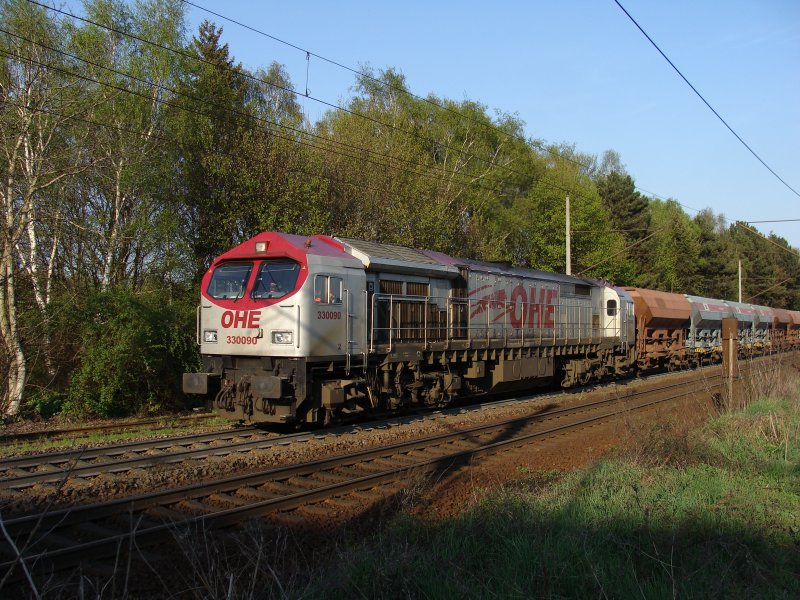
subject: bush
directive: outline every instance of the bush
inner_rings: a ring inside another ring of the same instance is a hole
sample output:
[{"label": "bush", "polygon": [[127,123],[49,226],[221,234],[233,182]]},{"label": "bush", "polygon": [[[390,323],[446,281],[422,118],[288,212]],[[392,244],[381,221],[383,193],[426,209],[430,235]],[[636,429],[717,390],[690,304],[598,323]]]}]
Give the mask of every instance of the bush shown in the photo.
[{"label": "bush", "polygon": [[193,307],[188,304],[170,303],[159,293],[137,294],[125,289],[116,289],[92,294],[78,306],[74,306],[69,322],[79,324],[77,335],[77,365],[71,375],[62,412],[77,416],[120,416],[134,414],[150,414],[186,406],[181,389],[181,373],[197,368],[198,356],[194,341]]},{"label": "bush", "polygon": [[23,416],[28,417],[39,417],[47,419],[62,411],[66,398],[64,393],[50,389],[45,388],[37,391],[30,396],[25,402]]}]

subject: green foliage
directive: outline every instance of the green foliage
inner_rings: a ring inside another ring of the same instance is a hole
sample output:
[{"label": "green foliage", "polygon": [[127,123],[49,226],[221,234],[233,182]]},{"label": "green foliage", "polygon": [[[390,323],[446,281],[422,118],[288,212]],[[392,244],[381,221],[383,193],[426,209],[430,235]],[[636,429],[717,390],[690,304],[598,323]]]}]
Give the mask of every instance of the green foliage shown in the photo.
[{"label": "green foliage", "polygon": [[566,196],[570,195],[572,272],[590,277],[602,277],[624,283],[630,270],[625,251],[625,238],[614,230],[610,212],[603,204],[594,183],[584,172],[582,165],[590,162],[588,158],[577,154],[570,148],[551,148],[545,153],[537,157],[538,167],[530,187],[523,196],[517,197],[506,207],[498,207],[492,217],[487,238],[496,240],[493,260],[504,260],[516,265],[563,273],[566,267]]},{"label": "green foliage", "polygon": [[181,391],[181,373],[198,368],[198,359],[193,337],[193,312],[190,306],[172,302],[159,291],[136,295],[122,288],[103,293],[92,293],[71,308],[71,314],[64,316],[66,323],[73,323],[77,356],[77,363],[68,388],[64,412],[82,416],[117,416],[133,414],[149,414],[180,407],[185,403]]},{"label": "green foliage", "polygon": [[[69,409],[81,412],[136,412],[154,400],[132,400],[129,407],[107,388],[121,389],[120,369],[85,330],[93,320],[71,309],[75,322],[64,322],[64,307],[93,304],[99,290],[139,299],[146,322],[157,318],[144,310],[150,285],[195,295],[196,282],[214,256],[266,229],[301,234],[326,233],[437,250],[459,256],[563,272],[565,267],[565,195],[571,195],[572,273],[661,289],[733,298],[736,260],[744,261],[745,298],[761,304],[800,309],[800,264],[780,237],[760,238],[742,224],[726,229],[723,218],[707,212],[690,219],[675,201],[649,200],[639,193],[616,152],[608,151],[599,160],[567,145],[549,147],[525,136],[525,124],[515,115],[492,113],[478,101],[410,96],[404,76],[398,70],[366,71],[357,77],[351,96],[315,123],[308,123],[285,66],[274,63],[250,72],[237,62],[219,27],[206,20],[195,33],[186,31],[186,4],[180,0],[86,0],[85,13],[99,25],[56,17],[52,12],[23,0],[0,0],[1,36],[8,54],[0,59],[0,100],[0,128],[4,181],[0,191],[4,270],[0,308],[1,407],[13,415],[26,394],[34,412],[54,411],[69,388]],[[147,341],[126,337],[123,346],[133,348]],[[107,387],[101,384],[103,368],[111,369]],[[81,331],[80,344],[69,336]],[[130,313],[134,304],[117,306]]]},{"label": "green foliage", "polygon": [[650,200],[650,224],[649,237],[644,244],[646,268],[639,276],[639,286],[679,293],[695,293],[699,286],[699,278],[697,272],[700,248],[698,227],[685,213],[676,201],[670,201]]},{"label": "green foliage", "polygon": [[650,222],[650,209],[648,199],[638,192],[631,177],[612,169],[611,172],[596,179],[597,192],[610,215],[613,228],[622,236],[626,250],[623,255],[628,261],[623,263],[618,283],[622,285],[634,285],[636,280],[635,273],[642,273],[650,269],[650,265],[645,264],[647,260],[644,243],[649,232]]},{"label": "green foliage", "polygon": [[[698,444],[710,447],[696,455],[700,460],[669,466],[669,455],[653,462],[602,461],[589,469],[555,478],[549,473],[533,473],[454,518],[430,521],[402,514],[371,539],[340,549],[326,573],[302,593],[303,597],[438,598],[541,597],[548,598],[633,597],[656,598],[787,598],[800,596],[800,582],[795,575],[800,567],[800,501],[798,497],[800,441],[796,435],[800,422],[800,402],[793,400],[768,401],[741,414],[714,420],[694,434]],[[795,434],[783,438],[789,450],[776,451],[775,442],[785,432]],[[765,435],[765,424],[770,417],[778,424],[773,435]],[[676,444],[666,443],[661,447],[671,453]]]},{"label": "green foliage", "polygon": [[61,412],[66,401],[66,395],[62,392],[51,389],[45,388],[37,390],[29,396],[25,404],[25,408],[22,415],[24,417],[42,418],[47,419]]},{"label": "green foliage", "polygon": [[724,220],[715,216],[709,209],[701,212],[694,219],[698,227],[700,235],[700,252],[697,265],[698,281],[698,295],[714,298],[733,300],[737,300],[737,257],[738,251],[731,236],[724,224]]},{"label": "green foliage", "polygon": [[766,238],[762,236],[745,223],[737,222],[729,231],[738,250],[738,254],[742,261],[743,275],[743,301],[762,305],[800,309],[800,264],[796,251],[792,252],[786,240],[773,234]]}]

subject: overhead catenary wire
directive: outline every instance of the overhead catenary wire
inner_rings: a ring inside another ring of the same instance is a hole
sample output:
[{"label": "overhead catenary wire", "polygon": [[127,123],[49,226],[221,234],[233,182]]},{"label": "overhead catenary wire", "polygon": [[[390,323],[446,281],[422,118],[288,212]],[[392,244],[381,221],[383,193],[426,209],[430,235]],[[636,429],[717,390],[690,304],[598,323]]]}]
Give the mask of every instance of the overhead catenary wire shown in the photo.
[{"label": "overhead catenary wire", "polygon": [[[72,119],[92,125],[116,130],[142,136],[148,135],[144,132],[105,123],[72,115],[66,116],[50,110],[34,107],[20,105],[7,99],[2,99],[0,102],[13,105],[21,108],[41,112]],[[303,169],[289,169],[290,172],[316,177],[363,190],[384,193],[389,190],[365,187],[361,181],[357,184],[339,178],[335,178],[319,173],[311,173]],[[667,224],[653,231],[647,236],[627,246],[623,250],[606,257],[602,260],[580,271],[577,275],[581,276],[594,269],[611,259],[629,250],[668,228]],[[793,279],[788,278],[750,298],[752,299]],[[153,133],[153,138],[168,142],[176,141]],[[220,155],[230,156],[229,154],[217,152],[208,153],[215,156]],[[763,237],[759,232],[753,232],[756,236]],[[785,249],[779,244],[779,248]],[[400,198],[404,196],[397,194]]]},{"label": "overhead catenary wire", "polygon": [[[800,258],[800,252],[790,247],[784,246],[771,239],[752,227],[750,227],[748,223],[743,221],[736,221],[733,225],[738,227],[743,230],[775,246],[783,251],[791,254],[796,257]],[[727,218],[726,221],[730,222]]]},{"label": "overhead catenary wire", "polygon": [[[7,99],[0,99],[0,104],[8,104],[23,109],[55,116],[69,120],[73,120],[97,127],[145,137],[147,133],[143,131],[119,126],[75,115],[67,115],[48,109],[22,105]],[[363,182],[354,183],[351,181],[319,173],[313,173],[304,169],[290,168],[286,171],[327,180],[334,183],[350,186],[359,190],[380,193],[391,193],[402,199],[411,200],[408,196],[383,188],[376,188],[364,185]],[[175,144],[176,140],[155,134],[151,134],[152,139]],[[217,156],[234,157],[229,153],[215,151],[205,153],[204,156]],[[87,229],[77,223],[71,223],[82,229]],[[0,54],[5,54],[1,49]]]},{"label": "overhead catenary wire", "polygon": [[[94,21],[54,7],[43,4],[35,0],[26,0],[31,4],[106,30],[111,32],[187,58],[219,68],[220,65],[207,60],[188,52],[157,43],[132,33]],[[312,96],[307,97],[326,106],[370,121],[374,123],[418,138],[428,142],[439,142],[409,131],[337,105],[332,104]],[[252,81],[259,83],[302,97],[300,93],[294,90],[257,77],[249,73],[225,66],[226,70],[234,72]],[[524,175],[500,163],[490,161],[485,158],[467,153],[458,148],[453,148],[446,144],[440,145],[447,150],[452,150],[466,156],[518,175]],[[537,180],[535,185],[541,185],[588,200],[586,196],[575,188],[567,188],[545,180]],[[557,158],[562,158],[577,165],[588,169],[587,165],[559,155]],[[489,190],[500,195],[507,195],[505,191],[489,188]],[[341,142],[327,138],[322,138],[328,143],[340,144]],[[318,137],[313,134],[295,129],[296,133]],[[443,171],[463,177],[470,177],[453,171]],[[406,160],[379,153],[375,153],[396,160]],[[371,153],[376,152],[359,147],[359,151]],[[533,143],[523,138],[516,138],[526,143]],[[380,83],[380,80],[371,79]]]},{"label": "overhead catenary wire", "polygon": [[[343,146],[351,149],[401,161],[410,162],[404,159],[339,142],[319,136],[267,119],[209,102],[205,102],[208,106],[225,109],[234,114],[269,125],[288,129],[299,134],[321,139],[325,142]],[[0,27],[0,32],[8,34],[28,42],[33,43],[50,50],[81,61],[124,77],[171,92],[179,96],[199,101],[198,97],[178,92],[171,88],[141,79],[127,73],[83,59],[72,54],[63,52],[9,32]],[[145,99],[150,99],[150,97],[136,91],[107,82],[102,81],[27,57],[20,57],[20,59],[42,67],[92,83]],[[158,103],[200,116],[209,116],[208,114],[161,98]],[[0,53],[16,60],[16,56],[0,47]],[[280,136],[273,130],[266,130],[280,138],[289,141],[298,141],[287,137]],[[307,144],[317,149],[324,151],[331,150],[312,144]],[[412,171],[407,172],[423,176],[427,174]],[[371,163],[377,166],[390,166],[383,163]],[[356,156],[347,154],[340,154],[351,159]],[[418,163],[412,163],[418,166],[423,166]]]},{"label": "overhead catenary wire", "polygon": [[[511,136],[531,144],[544,151],[544,147],[533,140],[525,140],[521,137],[505,131],[493,125],[480,122],[467,115],[402,88],[373,77],[367,72],[349,66],[320,54],[311,51],[235,19],[207,8],[189,0],[180,0],[185,4],[248,30],[279,43],[305,53],[307,57],[312,56],[333,65],[369,80],[377,84],[434,106],[438,108],[471,120],[483,126],[489,126],[504,135]],[[728,124],[721,116],[688,80],[623,6],[619,1],[614,0],[619,7],[694,92],[742,144],[777,178],[796,195],[800,195],[755,153],[750,147]],[[565,156],[558,156],[559,159],[569,161],[587,170],[590,166]],[[702,211],[676,201],[681,206],[696,213]],[[654,197],[663,198],[656,194],[642,190]]]},{"label": "overhead catenary wire", "polygon": [[746,300],[749,302],[758,297],[763,295],[772,290],[781,286],[786,283],[795,279],[795,277],[789,277],[758,293],[750,296]]},{"label": "overhead catenary wire", "polygon": [[[75,115],[65,115],[56,111],[38,107],[22,105],[12,100],[5,100],[6,103],[23,109],[55,116],[70,120],[74,120],[85,124],[144,137],[149,136],[146,132],[99,121]],[[385,193],[390,191],[386,189],[381,189],[363,185],[363,182],[356,183],[321,173],[312,173],[304,169],[289,168],[287,171],[311,177],[316,177],[367,191]],[[166,142],[176,142],[176,138],[169,138],[153,134],[149,137]],[[407,200],[413,200],[405,195],[392,192],[399,198]],[[0,55],[5,53],[1,48]],[[83,229],[86,227],[79,226]]]},{"label": "overhead catenary wire", "polygon": [[[496,131],[544,150],[542,146],[533,140],[528,140],[510,133],[490,123],[484,123],[449,107],[441,105],[429,99],[417,95],[403,88],[391,85],[360,70],[355,69],[286,41],[236,20],[187,0],[180,0],[185,4],[192,6],[220,18],[305,53],[307,57],[313,56],[370,80],[382,86],[404,94],[485,126],[489,126]],[[26,1],[44,8],[130,38],[183,56],[195,60],[216,66],[220,66],[187,52],[159,44],[128,32],[104,25],[59,9],[42,4],[34,0]],[[325,101],[309,95],[306,85],[306,97],[336,110],[345,112],[354,116],[366,119],[382,126],[388,127],[409,135],[420,136],[414,132],[409,132],[392,124],[388,124],[368,116]],[[304,97],[299,92],[256,77],[248,73],[237,70],[237,73],[247,78],[293,94],[299,97]],[[586,199],[579,191],[562,187],[547,181],[537,181],[537,183],[567,193],[572,193],[579,197]],[[588,171],[589,165],[562,155],[556,155],[556,159],[568,161]],[[514,173],[518,173],[506,165],[490,162],[491,165]],[[689,210],[700,212],[699,210],[681,203],[675,200],[677,204]],[[636,188],[652,196],[663,199],[661,196],[638,187]],[[486,162],[486,158],[468,155],[472,158]],[[335,141],[326,138],[327,143],[340,143]],[[494,189],[494,193],[506,194]],[[365,148],[361,151],[374,152]],[[396,157],[390,157],[395,160],[403,160]],[[455,147],[456,152],[463,152]],[[427,142],[432,141],[423,137]],[[648,35],[642,30],[643,35]],[[388,157],[391,155],[382,155]]]},{"label": "overhead catenary wire", "polygon": [[[569,190],[565,188],[558,186],[546,181],[540,181],[536,183],[540,183],[548,187],[550,187],[554,189],[558,189],[562,191],[575,193],[575,191],[573,190]],[[404,160],[404,159],[383,154],[379,153],[376,153],[385,158],[386,158],[394,160]],[[326,148],[322,148],[318,146],[316,146],[312,144],[306,144],[308,145],[327,152],[331,152],[332,150]],[[488,188],[488,191],[491,191],[495,193],[503,193],[499,190],[497,190],[492,188]],[[128,74],[127,74],[117,71],[117,74],[127,77],[133,77]],[[357,148],[358,151],[367,152],[374,152],[367,149],[361,148]],[[325,138],[324,138],[326,143],[338,143],[338,142]],[[298,93],[293,90],[289,90],[286,88],[280,88],[287,91],[291,91],[292,93],[296,94]],[[296,130],[297,131],[294,132],[302,134],[300,135],[305,135],[308,133]],[[285,125],[281,124],[273,123],[275,125],[279,127],[283,127]],[[347,154],[343,154],[341,155],[349,157],[351,158],[355,158],[351,155]],[[163,47],[166,49],[171,51],[175,51],[177,50],[169,48]],[[381,166],[386,166],[385,164],[377,163],[371,163],[373,164],[377,164]],[[101,68],[108,68],[101,65],[95,65]],[[686,206],[679,203],[678,204],[687,208],[692,208],[690,207],[685,207]],[[246,115],[251,118],[257,118],[250,115]],[[96,82],[104,85],[106,83],[102,82]],[[78,60],[83,60],[78,57],[74,57]],[[351,185],[355,185],[349,182],[346,184]],[[130,93],[129,89],[128,90],[123,90],[129,93]],[[361,116],[356,113],[355,112],[355,116]],[[114,29],[105,28],[113,31],[113,30]],[[33,2],[34,4],[38,4],[39,3]],[[386,124],[381,123],[381,124],[385,125],[389,126]],[[192,56],[192,58],[198,58],[193,56]],[[338,109],[341,107],[334,107]],[[498,164],[497,164],[496,166],[502,166]],[[485,188],[483,189],[487,189],[483,186],[479,186]],[[75,15],[68,15],[71,16],[75,17],[74,16]],[[120,32],[120,33],[125,34],[124,32]],[[258,80],[262,82],[264,81],[262,80]],[[168,91],[173,91],[174,93],[174,90],[170,90]],[[420,175],[422,174],[418,173],[416,174]],[[74,18],[79,18],[81,17],[76,17]],[[104,26],[100,25],[102,26],[100,27],[106,27]],[[582,195],[578,193],[577,195]],[[268,82],[263,82],[266,83],[270,83]],[[62,12],[64,11],[60,11],[58,12]],[[133,36],[134,38],[135,40],[135,36]],[[284,138],[282,139],[286,139],[288,138]],[[297,140],[293,140],[291,141],[295,141]],[[454,172],[454,174],[458,174],[456,173]],[[691,210],[695,210],[697,209],[693,209]],[[398,195],[399,197],[399,194],[395,194]],[[377,122],[380,123],[380,121]],[[375,80],[378,81],[380,80]],[[320,174],[315,174],[318,175]],[[760,235],[762,234],[757,234]]]},{"label": "overhead catenary wire", "polygon": [[[307,146],[321,151],[335,154],[347,158],[356,159],[375,166],[391,168],[422,177],[439,179],[442,172],[451,175],[472,180],[459,182],[460,184],[504,196],[504,191],[479,184],[470,175],[445,169],[428,172],[422,172],[406,169],[400,169],[394,165],[367,159],[357,154],[350,154],[327,147],[287,137],[270,128],[269,132],[277,138]],[[284,128],[300,135],[310,137],[335,146],[343,146],[348,150],[406,163],[424,168],[431,168],[431,165],[425,165],[401,158],[333,140],[267,119],[204,101],[209,106],[225,109],[234,114],[275,127]],[[133,90],[58,67],[37,61],[29,57],[22,57],[22,59],[34,64],[124,93],[150,100],[150,96]],[[109,67],[98,64],[16,35],[0,28],[0,32],[19,38],[81,61],[142,83],[156,87],[155,83],[147,81]],[[210,116],[205,113],[161,98],[159,103],[200,116]],[[159,84],[159,88],[196,101],[202,101],[195,97]],[[544,185],[563,191],[571,191],[549,182],[540,182]],[[0,52],[12,59],[18,58],[0,47]]]},{"label": "overhead catenary wire", "polygon": [[[144,137],[148,137],[173,144],[177,140],[151,133],[101,122],[76,115],[64,115],[55,111],[38,107],[24,106],[7,99],[0,99],[0,103],[6,103],[17,107],[71,119],[91,125]],[[119,91],[150,100],[150,96],[105,82],[58,67],[34,60],[29,57],[20,57],[0,47],[0,54],[17,61],[25,60],[44,68],[54,70],[63,74],[76,77],[85,81],[98,84]],[[357,183],[317,172],[313,173],[302,169],[287,169],[292,172],[325,179],[333,183],[338,183],[352,187],[357,190],[383,194],[391,194],[396,197],[410,201],[418,200],[396,191],[385,188],[377,188],[366,185],[362,182]],[[363,161],[363,158],[290,138],[271,132],[275,136],[281,139],[347,158],[357,158]],[[208,116],[204,113],[161,99],[161,103],[202,116]],[[90,64],[117,74],[137,79],[131,75],[94,63]],[[72,55],[38,44],[61,54],[78,58]],[[231,156],[228,154],[216,152],[208,154],[215,156]],[[380,166],[390,166],[383,163],[377,163],[367,160],[366,162]],[[144,84],[156,85],[144,80],[138,80]],[[483,187],[491,191],[499,193],[501,191]],[[170,91],[169,87],[159,86],[163,89]],[[356,150],[366,151],[368,150],[355,147]],[[0,32],[9,33],[1,28]],[[415,173],[411,171],[400,169],[406,172]],[[252,115],[244,115],[253,118]]]},{"label": "overhead catenary wire", "polygon": [[[294,95],[300,98],[307,98],[325,106],[372,122],[376,124],[420,139],[429,143],[436,142],[445,150],[452,151],[502,169],[518,175],[525,175],[505,165],[493,162],[483,157],[477,156],[446,144],[442,144],[437,140],[433,140],[415,132],[406,130],[396,125],[384,122],[359,112],[326,101],[309,94],[307,88],[305,95],[295,90],[255,76],[248,72],[231,67],[223,67],[228,70],[248,79]],[[31,4],[106,30],[114,33],[179,55],[220,69],[221,65],[192,54],[181,49],[172,48],[123,30],[41,3],[36,0],[26,0]],[[586,165],[558,154],[557,158],[572,162],[585,169],[590,168]],[[534,145],[533,141],[513,136],[528,145]],[[563,189],[563,191],[582,195],[577,191]],[[365,74],[366,78],[381,82]],[[493,125],[498,131],[503,131]]]},{"label": "overhead catenary wire", "polygon": [[[337,67],[369,80],[381,86],[428,104],[434,107],[471,121],[483,127],[489,127],[504,136],[535,146],[541,151],[553,154],[552,150],[545,148],[543,144],[534,140],[530,140],[502,129],[493,124],[480,121],[471,116],[400,87],[396,86],[374,77],[367,72],[346,65],[342,63],[309,50],[258,29],[254,27],[188,0],[180,0],[181,2],[279,43],[304,53],[308,58],[312,56]],[[588,170],[591,166],[569,157],[558,156],[558,158],[574,164]]]},{"label": "overhead catenary wire", "polygon": [[752,224],[756,223],[758,224],[767,223],[773,223],[796,222],[800,222],[800,219],[780,219],[776,220],[770,220],[748,221],[744,222],[748,224]]},{"label": "overhead catenary wire", "polygon": [[800,193],[796,190],[788,183],[759,156],[751,147],[727,122],[686,77],[667,55],[661,49],[651,37],[625,8],[619,0],[613,0],[616,4],[672,68],[697,96],[717,118],[754,157],[776,178],[795,195],[800,197]]},{"label": "overhead catenary wire", "polygon": [[[774,245],[783,251],[800,258],[800,252],[791,247],[786,247],[779,244],[758,230],[749,226],[749,224],[755,223],[791,222],[800,221],[800,219],[777,220],[761,221],[746,221],[738,219],[732,219],[727,217],[723,214],[716,215],[732,227],[740,227],[752,234],[756,235],[765,241]],[[703,211],[686,205],[674,199],[668,199],[648,191],[636,185],[635,189],[646,194],[665,202],[672,202],[685,209],[698,213]],[[748,227],[741,227],[747,224]]]}]

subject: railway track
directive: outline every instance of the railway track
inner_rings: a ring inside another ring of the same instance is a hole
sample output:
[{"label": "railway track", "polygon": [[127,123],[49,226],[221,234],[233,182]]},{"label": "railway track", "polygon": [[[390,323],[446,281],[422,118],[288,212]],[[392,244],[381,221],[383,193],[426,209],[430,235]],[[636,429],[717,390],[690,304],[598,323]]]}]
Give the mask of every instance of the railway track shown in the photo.
[{"label": "railway track", "polygon": [[134,469],[138,470],[167,465],[177,465],[185,461],[227,456],[236,453],[244,453],[332,436],[343,436],[374,427],[389,427],[420,420],[435,419],[443,416],[474,411],[491,410],[527,402],[545,402],[551,399],[563,400],[563,392],[447,409],[421,415],[394,417],[383,424],[370,423],[331,427],[319,432],[303,432],[283,435],[271,434],[254,426],[136,441],[5,458],[0,464],[0,490],[22,490],[38,484],[59,485],[69,479],[91,478],[104,474],[120,475]]},{"label": "railway track", "polygon": [[22,489],[38,483],[59,483],[70,477],[92,477],[105,473],[120,473],[136,468],[145,468],[163,464],[176,463],[189,459],[228,454],[264,446],[265,442],[275,443],[275,435],[267,442],[268,435],[256,427],[248,427],[232,430],[222,430],[123,443],[119,444],[5,458],[0,465],[0,488]]},{"label": "railway track", "polygon": [[605,398],[571,407],[550,409],[528,416],[423,438],[326,459],[121,499],[10,519],[5,522],[6,538],[0,545],[0,574],[16,566],[17,577],[24,572],[22,565],[47,565],[47,569],[62,569],[114,556],[128,548],[139,548],[173,539],[175,534],[188,528],[218,529],[268,514],[280,518],[301,507],[335,511],[338,503],[348,503],[348,495],[365,494],[380,500],[387,486],[396,490],[411,475],[428,475],[470,462],[480,457],[570,433],[630,414],[682,399],[719,394],[723,381],[721,375],[701,372],[687,382],[662,384],[655,389],[638,391],[622,398],[610,394]]},{"label": "railway track", "polygon": [[[288,445],[313,439],[351,434],[370,427],[389,427],[418,420],[433,419],[453,414],[499,408],[530,401],[542,403],[551,400],[563,400],[563,391],[554,394],[538,395],[527,398],[458,407],[424,414],[393,418],[382,423],[360,424],[328,428],[319,432],[304,432],[278,436],[253,427],[190,434],[86,448],[82,448],[5,458],[0,464],[0,490],[22,490],[37,484],[58,485],[69,479],[90,478],[103,474],[119,475],[135,469],[140,470],[167,465],[177,465],[185,461],[227,456],[236,453],[246,453],[256,450],[264,450],[277,445]],[[715,372],[719,367],[710,366],[690,373]],[[654,375],[653,381],[681,374]],[[602,386],[596,390],[577,390],[581,393],[602,391]],[[741,368],[746,371],[751,363],[743,362]]]},{"label": "railway track", "polygon": [[134,431],[160,425],[167,427],[171,424],[184,425],[208,420],[217,417],[212,413],[201,413],[201,414],[172,417],[159,417],[98,424],[33,431],[10,433],[0,433],[0,444],[19,444],[32,441],[46,439],[54,440],[74,438],[87,435],[118,432]]}]

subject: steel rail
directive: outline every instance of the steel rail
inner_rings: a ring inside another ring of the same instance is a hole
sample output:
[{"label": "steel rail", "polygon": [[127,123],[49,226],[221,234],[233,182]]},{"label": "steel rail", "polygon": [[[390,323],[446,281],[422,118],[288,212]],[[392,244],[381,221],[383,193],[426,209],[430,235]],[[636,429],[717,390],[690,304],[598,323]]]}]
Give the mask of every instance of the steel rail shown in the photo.
[{"label": "steel rail", "polygon": [[[48,465],[50,470],[41,472],[28,472],[0,478],[0,488],[25,488],[37,483],[58,482],[72,476],[87,477],[110,472],[122,472],[135,468],[182,461],[187,458],[229,454],[251,445],[264,444],[264,439],[236,442],[222,446],[199,449],[190,449],[153,456],[140,456],[118,459],[114,457],[130,453],[161,451],[167,451],[171,448],[243,437],[251,437],[260,433],[256,427],[234,431],[226,430],[166,438],[159,438],[122,444],[43,454],[29,455],[4,459],[0,464],[0,472],[9,472],[15,469],[40,468],[44,465]],[[101,462],[86,464],[80,464],[83,460],[108,459]]]},{"label": "steel rail", "polygon": [[156,417],[124,422],[99,425],[74,427],[25,432],[9,433],[0,433],[0,443],[17,443],[29,440],[43,438],[51,438],[56,439],[77,434],[134,429],[162,423],[167,427],[170,421],[176,421],[188,423],[210,419],[216,416],[212,413],[201,413],[203,414],[166,417]]},{"label": "steel rail", "polygon": [[[611,398],[577,406],[497,423],[400,443],[389,447],[367,450],[351,455],[320,460],[305,464],[278,468],[260,474],[243,476],[96,505],[88,505],[41,515],[33,515],[7,521],[5,525],[10,536],[50,532],[115,515],[136,515],[156,506],[164,507],[180,502],[315,474],[343,467],[351,467],[381,459],[389,462],[398,455],[403,455],[405,464],[351,477],[344,481],[317,485],[311,489],[299,490],[280,496],[220,510],[208,506],[209,513],[182,518],[179,522],[162,523],[59,549],[45,551],[24,556],[26,563],[45,561],[56,569],[75,564],[75,558],[89,556],[100,557],[115,553],[134,540],[137,547],[151,543],[174,531],[177,526],[195,526],[209,529],[225,527],[249,518],[271,512],[292,509],[304,504],[393,481],[410,472],[429,472],[450,467],[499,450],[510,445],[519,446],[539,438],[548,437],[608,420],[623,414],[646,409],[665,402],[694,395],[699,391],[693,388],[630,406],[633,397]],[[521,427],[563,417],[568,413],[579,415],[617,401],[620,406],[600,414],[556,426],[524,432]],[[477,443],[476,447],[458,450],[434,457],[415,458],[409,454],[416,451],[429,452],[431,448],[455,442]],[[647,395],[660,396],[675,385],[649,391]],[[493,435],[493,441],[481,442],[475,438]],[[11,568],[16,561],[1,563],[0,568]],[[682,387],[689,387],[696,381],[683,382]]]},{"label": "steel rail", "polygon": [[[60,483],[71,477],[90,477],[106,473],[120,473],[136,468],[152,467],[158,465],[179,463],[186,460],[222,456],[237,452],[247,452],[311,439],[313,434],[303,433],[277,438],[246,440],[223,445],[198,449],[193,448],[165,453],[160,455],[136,456],[118,459],[113,457],[137,451],[167,451],[171,448],[209,441],[217,441],[226,437],[235,438],[251,431],[257,432],[256,427],[220,436],[219,432],[184,436],[155,441],[151,440],[61,453],[33,455],[9,460],[2,464],[2,470],[40,468],[43,463],[49,465],[49,470],[24,473],[0,478],[0,488],[21,489],[40,483]],[[106,461],[88,464],[80,464],[84,461],[107,457]],[[626,397],[634,397],[638,394],[649,393],[647,389],[632,392]],[[696,371],[686,373],[694,376],[700,373],[704,378],[716,376]],[[683,382],[669,384],[673,387],[683,386]],[[353,431],[347,428],[342,431]]]}]

